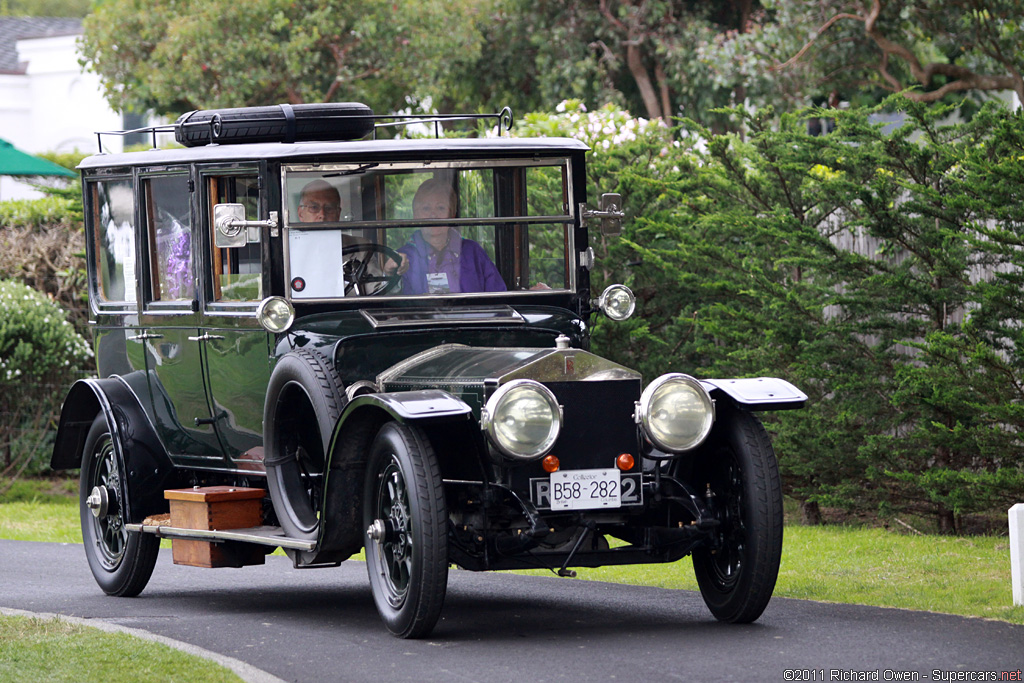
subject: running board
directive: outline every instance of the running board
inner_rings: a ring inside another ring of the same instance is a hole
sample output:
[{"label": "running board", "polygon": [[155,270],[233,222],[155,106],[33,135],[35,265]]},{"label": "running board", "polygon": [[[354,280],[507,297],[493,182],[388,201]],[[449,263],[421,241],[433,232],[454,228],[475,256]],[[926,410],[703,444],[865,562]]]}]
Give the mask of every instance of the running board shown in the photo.
[{"label": "running board", "polygon": [[207,530],[182,528],[163,525],[125,524],[125,530],[133,532],[154,534],[162,538],[195,540],[202,541],[234,541],[306,551],[315,550],[316,542],[287,537],[282,528],[277,526],[258,526],[249,528],[218,530]]}]

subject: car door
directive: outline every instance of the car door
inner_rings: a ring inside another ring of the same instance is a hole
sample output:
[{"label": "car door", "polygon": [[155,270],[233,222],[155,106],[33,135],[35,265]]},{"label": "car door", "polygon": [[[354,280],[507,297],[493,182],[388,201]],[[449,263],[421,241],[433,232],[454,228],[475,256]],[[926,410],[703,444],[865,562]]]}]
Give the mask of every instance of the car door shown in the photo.
[{"label": "car door", "polygon": [[229,460],[238,470],[263,471],[263,408],[270,372],[270,336],[257,322],[256,311],[266,289],[264,261],[261,246],[267,242],[266,228],[250,230],[252,241],[241,246],[220,248],[216,244],[212,208],[217,204],[231,203],[245,206],[245,220],[256,221],[265,213],[266,199],[261,194],[259,168],[245,166],[228,169],[209,168],[200,171],[201,201],[204,251],[208,256],[204,262],[205,286],[201,337],[205,350],[206,385],[217,429]]},{"label": "car door", "polygon": [[151,397],[157,432],[168,451],[181,464],[216,467],[224,463],[223,449],[215,429],[213,416],[204,386],[203,363],[204,346],[200,340],[196,237],[193,230],[192,183],[187,168],[139,173],[139,204],[145,240],[143,247],[143,300],[142,323],[144,328]]}]

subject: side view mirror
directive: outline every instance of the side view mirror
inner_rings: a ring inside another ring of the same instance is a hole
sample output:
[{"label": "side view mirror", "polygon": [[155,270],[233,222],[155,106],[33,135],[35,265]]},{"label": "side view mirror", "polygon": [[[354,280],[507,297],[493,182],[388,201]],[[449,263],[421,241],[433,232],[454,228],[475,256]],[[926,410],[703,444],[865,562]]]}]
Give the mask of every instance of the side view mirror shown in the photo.
[{"label": "side view mirror", "polygon": [[598,210],[594,211],[586,209],[585,205],[581,204],[581,215],[584,226],[590,227],[590,219],[597,219],[599,228],[601,233],[608,236],[615,236],[621,233],[621,225],[624,214],[622,210],[622,199],[619,193],[605,193],[601,195]]},{"label": "side view mirror", "polygon": [[248,243],[258,243],[260,239],[260,228],[267,227],[273,229],[277,227],[277,211],[270,212],[270,219],[266,221],[246,221],[244,205],[236,203],[226,203],[214,205],[215,245],[219,248],[231,248],[244,246]]}]

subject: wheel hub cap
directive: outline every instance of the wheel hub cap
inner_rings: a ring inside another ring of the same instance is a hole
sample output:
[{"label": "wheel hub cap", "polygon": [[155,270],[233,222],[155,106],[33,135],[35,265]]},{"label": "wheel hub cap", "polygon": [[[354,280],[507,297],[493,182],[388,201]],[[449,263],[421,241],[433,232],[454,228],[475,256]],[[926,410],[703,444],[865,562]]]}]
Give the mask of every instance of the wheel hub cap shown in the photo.
[{"label": "wheel hub cap", "polygon": [[377,517],[367,528],[367,536],[375,545],[375,552],[381,564],[379,569],[387,594],[387,601],[396,608],[404,603],[411,576],[414,545],[407,487],[397,460],[393,459],[380,474],[377,496]]},{"label": "wheel hub cap", "polygon": [[106,486],[95,486],[86,500],[86,505],[94,516],[98,518],[106,517],[117,512],[117,499],[115,493]]}]

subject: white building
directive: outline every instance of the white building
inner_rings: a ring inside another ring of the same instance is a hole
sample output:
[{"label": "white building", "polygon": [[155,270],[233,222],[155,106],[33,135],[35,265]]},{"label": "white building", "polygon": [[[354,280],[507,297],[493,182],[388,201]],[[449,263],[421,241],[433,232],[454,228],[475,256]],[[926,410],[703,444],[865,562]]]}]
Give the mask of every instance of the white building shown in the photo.
[{"label": "white building", "polygon": [[[30,18],[0,17],[0,136],[21,150],[33,154],[51,151],[66,152],[77,150],[90,153],[97,151],[96,131],[123,129],[122,116],[113,111],[103,97],[100,79],[96,74],[84,72],[78,61],[77,39],[81,34],[81,19],[36,17]],[[12,177],[0,176],[0,199],[31,198],[40,196],[36,190]],[[103,146],[111,151],[121,151],[121,139],[107,135]]]}]

